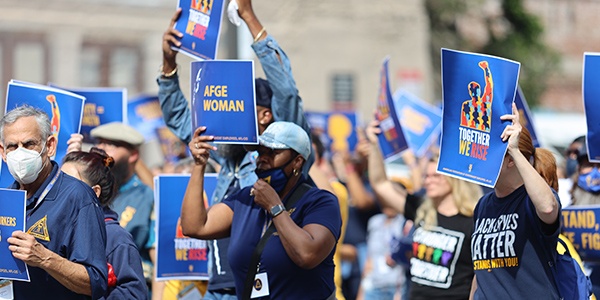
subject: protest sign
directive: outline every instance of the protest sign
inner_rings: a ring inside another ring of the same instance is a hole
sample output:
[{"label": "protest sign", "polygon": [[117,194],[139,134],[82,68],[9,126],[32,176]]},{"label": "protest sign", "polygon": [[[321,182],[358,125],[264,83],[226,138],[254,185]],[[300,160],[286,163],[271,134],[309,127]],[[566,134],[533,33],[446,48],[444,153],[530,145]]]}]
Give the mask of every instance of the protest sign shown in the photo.
[{"label": "protest sign", "polygon": [[[63,89],[84,97],[86,97],[80,133],[83,135],[85,143],[94,143],[93,139],[90,135],[91,130],[101,125],[113,122],[118,122],[127,123],[127,90],[123,88],[63,88]],[[59,88],[53,84],[50,85]]]},{"label": "protest sign", "polygon": [[201,126],[207,126],[204,135],[213,135],[215,143],[242,144],[258,144],[258,132],[256,110],[253,61],[241,61],[225,60],[223,61],[208,61],[192,62],[192,72],[191,76],[192,98],[191,104],[192,110],[192,122],[193,130]]},{"label": "protest sign", "polygon": [[163,117],[159,101],[158,96],[144,95],[129,100],[127,106],[128,124],[140,132],[144,136],[145,142],[158,139],[157,133],[156,129],[166,127]]},{"label": "protest sign", "polygon": [[600,163],[600,109],[597,108],[600,106],[600,85],[597,83],[600,78],[600,53],[584,53],[583,80],[583,103],[587,126],[587,132],[586,136],[588,156],[590,162]]},{"label": "protest sign", "polygon": [[219,40],[224,0],[212,0],[208,1],[196,0],[178,0],[178,8],[182,8],[181,15],[173,27],[184,34],[180,41],[182,45],[178,48],[173,46],[173,48],[195,59],[203,60],[210,59],[215,59]]},{"label": "protest sign", "polygon": [[394,101],[395,109],[409,146],[414,152],[417,157],[423,157],[431,145],[436,141],[441,129],[441,109],[424,101],[404,90],[400,89],[394,93]]},{"label": "protest sign", "polygon": [[188,152],[188,145],[182,142],[168,127],[164,126],[156,129],[156,134],[158,138],[162,152],[164,156],[165,160],[171,163],[176,163],[181,159],[189,156]]},{"label": "protest sign", "polygon": [[[19,106],[26,105],[32,106],[40,109],[48,114],[51,124],[51,134],[57,139],[57,147],[55,156],[51,158],[60,164],[65,154],[68,147],[67,142],[70,138],[71,134],[80,132],[81,123],[85,98],[67,91],[42,85],[11,80],[8,84],[7,96],[5,112],[9,111]],[[4,162],[0,161],[1,166],[0,177],[0,187],[8,187],[14,182],[13,178]]]},{"label": "protest sign", "polygon": [[[185,175],[161,175],[154,178],[155,184],[155,203],[157,238],[157,262],[155,268],[156,280],[208,280],[208,249],[206,241],[187,237],[182,232],[180,215],[184,195],[191,175]],[[205,174],[204,181],[204,202],[207,208],[210,204],[208,195],[212,195],[216,185],[216,174]]]},{"label": "protest sign", "polygon": [[515,97],[520,67],[520,63],[497,57],[473,53],[442,49],[442,75],[443,109],[440,154],[437,171],[444,174],[493,188],[497,180],[507,148],[507,143],[503,142],[500,137],[504,129],[511,122],[500,120],[500,116],[512,113],[512,104]]},{"label": "protest sign", "polygon": [[30,282],[27,265],[21,260],[14,257],[8,247],[7,238],[11,237],[13,232],[19,230],[25,232],[25,222],[26,192],[23,190],[13,190],[0,188],[0,279],[8,279]]},{"label": "protest sign", "polygon": [[520,87],[518,87],[517,92],[515,98],[515,104],[519,112],[520,119],[520,123],[521,123],[523,127],[527,128],[531,136],[534,147],[540,147],[540,145],[534,125],[533,117],[523,93]]},{"label": "protest sign", "polygon": [[358,116],[356,112],[305,112],[306,119],[310,126],[312,131],[318,134],[327,152],[350,152],[354,151],[358,140],[356,130]]},{"label": "protest sign", "polygon": [[583,260],[588,261],[600,261],[600,205],[580,206],[574,206],[572,205],[565,208],[561,211],[562,223],[562,233],[571,241]]},{"label": "protest sign", "polygon": [[380,73],[379,92],[377,104],[376,118],[380,123],[380,128],[382,132],[378,137],[379,144],[384,158],[387,161],[392,161],[399,157],[402,152],[408,148],[408,144],[405,137],[397,116],[390,89],[388,65],[389,63],[389,57],[385,57]]}]

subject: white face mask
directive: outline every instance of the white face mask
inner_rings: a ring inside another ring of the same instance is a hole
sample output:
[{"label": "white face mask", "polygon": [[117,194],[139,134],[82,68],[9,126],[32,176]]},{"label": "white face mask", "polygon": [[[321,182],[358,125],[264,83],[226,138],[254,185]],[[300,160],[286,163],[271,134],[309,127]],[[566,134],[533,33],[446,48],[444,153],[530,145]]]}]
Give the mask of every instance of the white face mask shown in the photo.
[{"label": "white face mask", "polygon": [[30,150],[23,147],[20,147],[6,155],[8,170],[15,179],[17,181],[22,184],[30,184],[36,180],[43,167],[43,161],[41,155],[42,152],[44,152],[45,144],[40,153],[34,150]]}]

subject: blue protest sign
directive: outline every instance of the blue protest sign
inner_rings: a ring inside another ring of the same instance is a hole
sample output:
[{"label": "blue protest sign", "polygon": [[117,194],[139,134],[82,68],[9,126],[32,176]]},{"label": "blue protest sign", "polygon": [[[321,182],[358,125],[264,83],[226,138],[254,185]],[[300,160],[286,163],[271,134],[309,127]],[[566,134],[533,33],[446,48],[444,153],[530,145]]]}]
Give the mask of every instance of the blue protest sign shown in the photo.
[{"label": "blue protest sign", "polygon": [[442,75],[443,109],[440,154],[437,171],[444,174],[493,188],[497,180],[507,147],[500,137],[504,129],[509,123],[500,120],[500,116],[512,113],[512,104],[515,97],[520,67],[520,63],[493,56],[442,49]]},{"label": "blue protest sign", "polygon": [[383,156],[386,161],[390,161],[399,157],[402,152],[408,148],[408,144],[405,137],[397,116],[390,89],[388,72],[389,57],[385,57],[380,73],[379,94],[378,96],[376,118],[380,123],[380,127],[383,133],[378,136],[379,143]]},{"label": "blue protest sign", "polygon": [[[5,112],[26,104],[40,109],[46,112],[50,118],[51,126],[51,134],[55,136],[57,140],[57,146],[56,153],[53,159],[60,164],[65,154],[68,147],[67,143],[72,133],[79,133],[80,129],[85,98],[67,91],[42,85],[34,84],[18,81],[11,81],[8,85],[6,105]],[[0,187],[9,187],[14,181],[5,163],[1,160],[0,183]]]},{"label": "blue protest sign", "polygon": [[394,101],[395,109],[409,146],[414,152],[417,157],[423,157],[426,153],[432,143],[434,143],[439,135],[441,126],[441,109],[426,102],[411,94],[407,91],[400,89],[394,93]]},{"label": "blue protest sign", "polygon": [[245,144],[258,144],[258,133],[254,84],[254,70],[253,61],[241,61],[226,60],[222,61],[206,61],[192,62],[192,72],[191,76],[192,98],[191,104],[192,110],[192,122],[193,130],[201,126],[206,126],[205,135],[214,135],[214,143]]},{"label": "blue protest sign", "polygon": [[523,93],[519,85],[515,98],[515,104],[519,112],[520,120],[522,126],[527,128],[531,136],[534,147],[541,147],[534,127],[533,117]]},{"label": "blue protest sign", "polygon": [[[157,236],[157,260],[155,273],[158,280],[208,280],[208,249],[206,241],[187,237],[182,234],[180,214],[186,188],[191,175],[162,175],[155,177],[155,204]],[[212,194],[216,185],[216,174],[205,174],[204,185],[204,200],[206,208],[211,204],[207,196]]]},{"label": "blue protest sign", "polygon": [[597,108],[600,106],[600,86],[597,81],[600,80],[600,53],[584,53],[583,80],[583,103],[587,126],[587,133],[586,137],[589,162],[595,162],[600,163],[600,109]]},{"label": "blue protest sign", "polygon": [[339,151],[344,152],[350,152],[354,151],[358,140],[356,130],[358,116],[356,112],[305,112],[305,116],[312,130],[319,135],[323,144],[327,150],[327,152],[335,152]]},{"label": "blue protest sign", "polygon": [[23,190],[0,189],[0,279],[9,279],[30,282],[27,265],[22,260],[14,258],[9,248],[7,238],[11,237],[13,232],[19,230],[25,232],[25,222],[26,192]]},{"label": "blue protest sign", "polygon": [[157,128],[166,127],[163,117],[159,101],[157,96],[144,95],[136,98],[130,99],[127,105],[128,124],[140,132],[144,136],[145,142],[157,139],[158,137],[156,132]]},{"label": "blue protest sign", "polygon": [[181,15],[173,27],[183,34],[181,41],[181,48],[173,47],[173,48],[195,59],[205,60],[208,59],[215,59],[219,40],[224,0],[213,0],[209,1],[203,0],[178,0],[178,8],[182,8]]},{"label": "blue protest sign", "polygon": [[90,135],[91,130],[100,125],[107,124],[113,122],[118,122],[127,123],[127,90],[123,88],[79,88],[75,89],[71,88],[63,89],[84,97],[86,97],[80,133],[82,134],[86,143],[94,143],[93,139]]},{"label": "blue protest sign", "polygon": [[568,206],[561,211],[562,216],[562,232],[572,243],[577,250],[578,253],[584,261],[600,261],[600,205],[592,205],[590,206]]},{"label": "blue protest sign", "polygon": [[156,129],[156,134],[162,150],[165,160],[171,163],[176,163],[181,159],[189,156],[188,152],[188,145],[182,142],[168,127],[164,126]]}]

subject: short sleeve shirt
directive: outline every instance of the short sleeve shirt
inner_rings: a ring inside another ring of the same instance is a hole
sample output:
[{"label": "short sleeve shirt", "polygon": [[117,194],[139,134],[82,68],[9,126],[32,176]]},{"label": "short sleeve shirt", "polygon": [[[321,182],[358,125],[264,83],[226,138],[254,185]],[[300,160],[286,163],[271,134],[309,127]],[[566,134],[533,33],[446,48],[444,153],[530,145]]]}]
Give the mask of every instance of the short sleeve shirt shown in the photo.
[{"label": "short sleeve shirt", "polygon": [[[309,270],[301,268],[294,263],[288,256],[276,231],[266,243],[260,259],[260,269],[258,273],[267,272],[268,282],[271,299],[326,299],[335,289],[333,277],[334,271],[333,256],[335,249],[316,267]],[[249,196],[250,187],[246,187],[222,202],[234,210],[229,251],[229,261],[234,274],[238,297],[243,292],[245,277],[248,270],[253,251],[260,239],[263,232],[271,218],[264,209],[254,203],[254,198]],[[326,191],[313,187],[300,198],[294,207],[286,207],[287,211],[298,226],[302,227],[308,224],[319,224],[330,230],[337,241],[339,237],[341,228],[341,220],[338,202],[334,195]]]},{"label": "short sleeve shirt", "polygon": [[[506,197],[500,198],[493,192],[486,194],[478,203],[475,210],[475,221],[472,239],[472,259],[478,285],[475,295],[475,299],[558,299],[554,286],[550,281],[544,266],[544,253],[549,253],[556,248],[559,226],[556,226],[554,232],[547,234],[542,233],[542,222],[536,214],[533,205],[523,185]],[[555,198],[558,203],[558,197],[555,192]]]},{"label": "short sleeve shirt", "polygon": [[[410,299],[468,299],[473,276],[470,247],[471,239],[471,234],[473,230],[473,218],[459,214],[452,216],[447,216],[437,213],[437,226],[422,226],[416,223],[416,228],[413,234],[413,254],[410,260],[411,280]],[[416,196],[408,195],[405,207],[405,215],[407,219],[415,220],[417,208],[424,202]]]},{"label": "short sleeve shirt", "polygon": [[[89,274],[94,298],[98,298],[105,294],[107,286],[107,268],[105,251],[106,243],[106,232],[102,210],[98,207],[97,199],[91,188],[83,182],[65,174],[58,170],[58,165],[53,161],[53,170],[51,174],[33,197],[28,200],[27,215],[26,232],[34,236],[38,242],[51,251],[73,262],[83,265]],[[86,299],[88,297],[74,293],[61,284],[41,268],[28,266],[31,282],[13,281],[15,299],[45,299],[49,297],[56,299]],[[46,195],[37,207],[33,204],[45,188],[49,186],[55,175],[59,175]],[[18,188],[18,184],[13,184],[12,188]]]}]

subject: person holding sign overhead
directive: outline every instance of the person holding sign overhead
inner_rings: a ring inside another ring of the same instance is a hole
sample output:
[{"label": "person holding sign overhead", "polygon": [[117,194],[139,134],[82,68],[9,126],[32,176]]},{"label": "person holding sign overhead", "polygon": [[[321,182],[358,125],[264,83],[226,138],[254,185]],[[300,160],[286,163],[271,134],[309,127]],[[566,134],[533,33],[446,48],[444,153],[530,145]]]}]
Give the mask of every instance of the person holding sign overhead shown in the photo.
[{"label": "person holding sign overhead", "polygon": [[[255,14],[250,0],[236,0],[238,4],[238,15],[245,22],[254,38],[252,47],[260,62],[268,81],[263,79],[255,79],[258,128],[261,134],[273,121],[288,121],[300,125],[308,134],[310,129],[303,113],[302,104],[291,70],[289,59],[277,42],[264,28]],[[180,89],[176,60],[177,52],[171,49],[172,44],[178,46],[182,33],[172,28],[181,11],[177,11],[164,35],[162,44],[163,56],[162,72],[157,79],[159,87],[159,99],[165,122],[171,131],[187,144],[195,137],[192,131],[191,113],[188,103]],[[254,172],[256,165],[256,153],[246,151],[241,145],[227,144],[220,144],[217,151],[212,151],[211,155],[221,166],[217,181],[217,185],[211,200],[215,204],[227,198],[242,188],[253,185],[258,178]],[[234,280],[227,256],[227,250],[229,246],[229,238],[208,242],[210,253],[210,278],[205,299],[234,299],[236,294]],[[307,158],[301,173],[306,174],[314,161],[312,152]]]},{"label": "person holding sign overhead", "polygon": [[374,191],[384,206],[391,208],[404,215],[406,219],[414,221],[415,230],[412,236],[413,253],[410,259],[410,270],[411,278],[409,290],[409,299],[468,299],[473,276],[473,271],[470,254],[470,243],[473,230],[473,210],[477,201],[482,194],[481,188],[475,184],[440,174],[436,172],[437,156],[427,162],[423,185],[426,194],[423,199],[413,194],[409,194],[405,188],[394,184],[386,175],[382,152],[379,146],[377,135],[382,133],[378,121],[373,121],[366,130],[371,149],[369,153],[369,178]]},{"label": "person holding sign overhead", "polygon": [[311,143],[308,134],[299,126],[290,122],[273,122],[259,137],[259,146],[245,146],[258,152],[256,174],[259,179],[251,186],[247,186],[206,210],[203,204],[204,169],[210,153],[215,147],[210,144],[214,137],[202,134],[207,127],[198,127],[189,146],[195,163],[184,198],[181,211],[181,223],[184,236],[205,239],[231,237],[228,253],[229,261],[234,274],[237,296],[241,299],[257,298],[278,299],[335,299],[334,270],[333,258],[336,242],[341,232],[341,219],[338,201],[332,193],[307,184],[308,178],[301,170],[311,152]]},{"label": "person holding sign overhead", "polygon": [[558,299],[557,291],[546,272],[545,253],[552,253],[556,248],[560,226],[560,214],[561,208],[557,193],[551,187],[557,188],[558,184],[555,160],[552,154],[547,150],[534,147],[529,132],[521,125],[517,108],[513,102],[511,114],[500,116],[501,120],[510,122],[501,135],[502,140],[508,143],[507,154],[504,158],[498,180],[493,191],[481,198],[475,209],[475,222],[471,245],[473,265],[475,272],[471,293],[473,299]]},{"label": "person holding sign overhead", "polygon": [[27,191],[26,226],[27,232],[16,231],[7,240],[10,245],[9,249],[14,257],[23,261],[29,266],[30,282],[13,282],[15,299],[88,299],[90,295],[94,300],[102,297],[107,289],[107,267],[105,251],[106,233],[103,215],[93,190],[86,184],[60,171],[57,163],[50,159],[56,153],[57,141],[51,130],[51,123],[47,114],[37,108],[25,105],[9,110],[0,121],[0,153],[10,172],[16,180],[10,188]]}]

